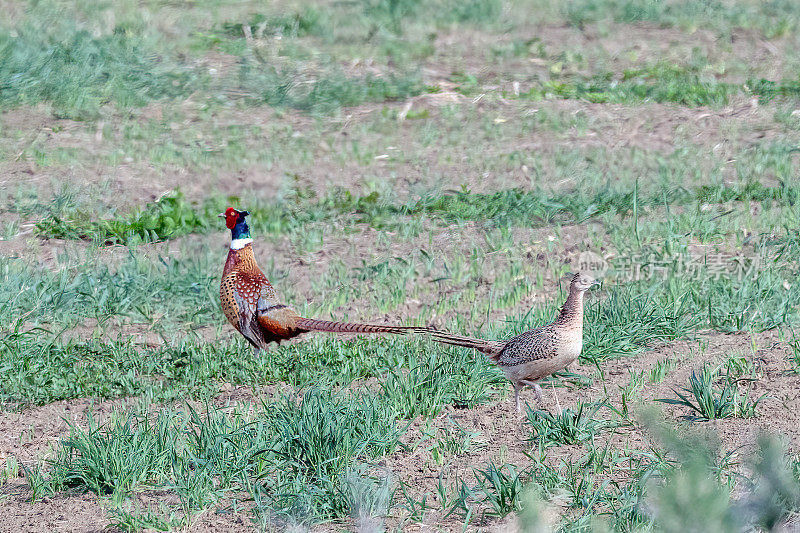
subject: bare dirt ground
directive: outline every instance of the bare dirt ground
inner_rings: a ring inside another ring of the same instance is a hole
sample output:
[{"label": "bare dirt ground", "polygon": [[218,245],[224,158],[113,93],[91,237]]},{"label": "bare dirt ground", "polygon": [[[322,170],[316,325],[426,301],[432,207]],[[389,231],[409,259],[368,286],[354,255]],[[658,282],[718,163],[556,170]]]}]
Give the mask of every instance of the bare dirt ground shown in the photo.
[{"label": "bare dirt ground", "polygon": [[[671,343],[633,357],[608,361],[602,365],[606,378],[605,387],[615,404],[619,404],[619,390],[629,383],[630,373],[653,368],[656,362],[667,357],[677,358],[682,362],[667,375],[662,383],[644,385],[633,414],[656,405],[651,401],[660,398],[675,398],[673,390],[687,386],[690,373],[700,368],[704,362],[721,362],[727,355],[749,353],[754,342],[758,348],[753,359],[762,365],[763,377],[754,384],[752,392],[755,398],[765,392],[769,395],[759,406],[758,417],[751,419],[725,419],[695,424],[695,429],[709,430],[719,435],[723,452],[735,451],[735,457],[745,464],[759,435],[764,432],[781,434],[788,441],[791,454],[800,453],[800,400],[795,392],[800,388],[800,375],[787,373],[788,353],[774,331],[754,336],[747,334],[702,336],[709,346],[704,353],[699,353],[697,343],[685,341]],[[524,453],[533,449],[530,426],[523,424],[524,416],[516,413],[512,399],[507,399],[465,411],[450,408],[434,422],[435,426],[444,427],[450,418],[469,431],[479,431],[487,447],[478,453],[455,459],[443,468],[448,475],[471,479],[473,467],[493,460],[498,464],[505,462],[523,466],[531,463]],[[421,492],[434,493],[439,474],[443,467],[435,463],[428,452],[419,450],[408,453],[396,453],[389,458],[387,469]],[[582,366],[576,372],[594,377],[594,384],[585,389],[559,387],[555,389],[562,409],[573,406],[579,401],[590,402],[604,399],[603,382],[598,379],[596,368]],[[645,449],[656,442],[646,431],[638,428],[622,428],[619,433],[602,435],[596,442],[607,442],[616,449],[631,448]],[[549,453],[548,462],[555,466],[561,458],[577,459],[586,452],[585,445],[560,446]],[[685,409],[670,406],[662,411],[667,422],[690,425],[683,417],[691,414]],[[410,444],[419,438],[424,423],[415,424],[403,439]],[[557,412],[552,388],[544,386],[546,409]],[[532,393],[523,394],[524,400],[535,406]],[[459,530],[461,523],[453,522],[448,525],[454,531]],[[433,526],[438,517],[434,512],[428,525]],[[483,526],[490,526],[492,522],[486,521]]]},{"label": "bare dirt ground", "polygon": [[[568,385],[555,388],[561,408],[573,407],[577,401],[601,401],[607,392],[616,405],[619,391],[630,382],[630,372],[648,371],[659,361],[669,357],[681,361],[660,384],[646,382],[633,409],[634,414],[653,407],[655,398],[674,398],[673,390],[687,385],[689,375],[706,363],[719,363],[730,355],[744,355],[761,367],[760,379],[753,383],[752,394],[756,397],[765,392],[768,396],[758,407],[758,417],[751,419],[728,419],[690,424],[685,417],[690,414],[686,409],[671,406],[663,409],[664,420],[684,427],[715,432],[719,435],[722,453],[732,451],[744,469],[758,436],[763,432],[778,433],[786,439],[791,454],[800,453],[800,399],[795,392],[800,389],[800,375],[788,372],[788,348],[780,341],[780,331],[760,334],[701,334],[697,340],[672,342],[630,358],[611,360],[602,365],[605,381],[600,380],[595,367],[578,367],[577,373],[593,378],[592,386],[583,389]],[[406,483],[412,493],[435,493],[440,471],[450,483],[458,477],[471,482],[475,465],[484,465],[490,461],[511,463],[523,468],[530,463],[524,452],[533,450],[530,428],[524,422],[524,415],[516,412],[508,394],[498,401],[467,410],[448,408],[435,420],[413,423],[402,439],[410,448],[390,456],[378,467],[389,475]],[[89,412],[99,420],[106,420],[112,411],[125,408],[126,401],[100,402],[77,400],[0,414],[0,457],[16,456],[23,463],[41,460],[56,441],[67,434],[70,422],[80,426]],[[102,501],[85,494],[64,494],[30,503],[30,492],[22,479],[5,485],[0,490],[0,531],[44,530],[86,532],[101,530],[109,524]],[[420,445],[425,428],[445,428],[453,421],[468,431],[477,433],[482,446],[464,456],[448,458],[444,464],[437,464],[426,446]],[[190,531],[234,531],[251,524],[249,514],[244,510],[238,513],[208,511],[200,514],[190,527]],[[655,440],[646,430],[636,427],[600,434],[598,442],[606,441],[613,447],[646,449]],[[237,390],[222,394],[218,400],[219,406],[252,405],[264,394],[271,397],[287,388],[257,392]],[[407,526],[412,530],[461,530],[461,521],[452,517],[442,522],[440,513],[433,509],[422,523]],[[576,460],[585,453],[585,445],[551,448],[546,461],[556,466],[561,458]],[[514,529],[514,521],[485,517],[472,524],[479,530],[494,531]],[[552,388],[545,386],[545,409],[557,412]],[[523,393],[524,400],[535,405],[530,391]],[[388,524],[396,523],[396,518],[390,518]],[[149,497],[142,495],[142,505]],[[319,526],[321,532],[330,526]]]},{"label": "bare dirt ground", "polygon": [[[420,145],[420,121],[400,121],[394,140],[373,146],[377,156],[369,162],[337,161],[330,154],[348,151],[353,138],[362,143],[372,143],[379,137],[354,130],[354,123],[368,121],[388,107],[401,111],[409,104],[361,105],[357,122],[345,117],[320,126],[299,113],[292,113],[294,136],[309,136],[308,163],[278,159],[273,166],[225,163],[223,167],[166,163],[156,165],[124,160],[110,167],[102,161],[114,145],[98,141],[96,133],[83,124],[64,119],[48,121],[44,112],[25,122],[16,110],[0,114],[0,127],[19,133],[7,150],[19,155],[0,163],[0,186],[9,191],[24,189],[36,191],[43,202],[67,185],[89,197],[99,198],[103,207],[122,211],[154,201],[169,191],[179,189],[191,200],[205,199],[210,189],[221,195],[255,194],[259,198],[273,198],[288,187],[297,187],[323,193],[334,186],[360,193],[371,180],[390,184],[394,194],[403,198],[416,191],[432,187],[457,190],[464,184],[476,192],[537,185],[569,192],[577,183],[542,184],[524,164],[514,168],[503,162],[499,168],[476,172],[475,162],[455,153],[444,156],[435,147]],[[566,149],[623,149],[656,151],[668,154],[686,144],[711,150],[718,157],[731,157],[742,147],[774,137],[774,111],[739,97],[722,109],[691,108],[662,104],[646,104],[634,107],[576,101],[553,100],[532,102],[481,99],[477,101],[461,97],[457,103],[478,114],[471,128],[485,120],[497,120],[508,139],[500,145],[492,143],[482,149],[481,160],[492,161],[512,152],[546,155]],[[521,127],[525,117],[537,113],[584,114],[588,119],[586,130],[571,128],[555,132],[547,126],[527,131]],[[76,149],[81,172],[59,165],[41,165],[23,155],[33,142],[43,151],[68,147]],[[272,111],[251,108],[246,111],[222,110],[214,122],[219,126],[269,123]],[[432,124],[438,123],[438,109],[448,101],[432,101],[430,95],[411,100],[413,110],[430,109]],[[254,149],[282,141],[265,134],[248,140]],[[464,139],[456,144],[463,142],[463,153],[469,153],[476,138],[480,141],[482,133],[465,131]],[[25,229],[41,217],[35,212],[20,217],[19,222]]]}]

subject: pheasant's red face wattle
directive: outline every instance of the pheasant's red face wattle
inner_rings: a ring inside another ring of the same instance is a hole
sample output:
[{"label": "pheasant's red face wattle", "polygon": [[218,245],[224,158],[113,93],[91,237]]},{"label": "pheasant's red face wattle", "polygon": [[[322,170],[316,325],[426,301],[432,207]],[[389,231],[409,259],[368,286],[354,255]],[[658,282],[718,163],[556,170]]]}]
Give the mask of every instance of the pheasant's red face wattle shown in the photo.
[{"label": "pheasant's red face wattle", "polygon": [[235,226],[238,220],[239,212],[233,208],[229,206],[224,213],[226,221],[227,228],[232,230]]}]

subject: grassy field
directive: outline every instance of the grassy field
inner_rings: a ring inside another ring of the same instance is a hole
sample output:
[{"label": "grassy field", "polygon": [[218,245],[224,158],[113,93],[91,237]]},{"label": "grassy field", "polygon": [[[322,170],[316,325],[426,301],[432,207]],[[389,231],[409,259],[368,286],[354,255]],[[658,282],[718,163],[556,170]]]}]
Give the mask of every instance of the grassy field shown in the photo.
[{"label": "grassy field", "polygon": [[[243,531],[793,531],[800,527],[800,111],[800,6],[789,0],[388,0],[243,2],[8,0],[0,3],[0,458],[0,531]],[[223,317],[217,292],[230,235],[216,215],[230,205],[250,210],[257,261],[286,302],[308,317],[422,325],[499,340],[551,321],[565,297],[565,273],[588,269],[604,282],[587,297],[581,365],[544,381],[544,406],[525,390],[523,414],[515,412],[511,384],[483,355],[418,337],[303,336],[256,356]]]}]

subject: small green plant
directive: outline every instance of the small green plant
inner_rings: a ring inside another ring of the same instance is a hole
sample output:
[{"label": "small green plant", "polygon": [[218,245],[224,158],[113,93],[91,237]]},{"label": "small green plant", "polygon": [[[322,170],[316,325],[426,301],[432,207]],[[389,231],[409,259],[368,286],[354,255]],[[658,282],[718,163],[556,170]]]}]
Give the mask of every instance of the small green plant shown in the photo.
[{"label": "small green plant", "polygon": [[208,217],[200,215],[181,193],[177,192],[163,197],[154,203],[148,204],[141,210],[121,219],[99,219],[88,213],[77,211],[71,214],[69,219],[64,219],[54,215],[39,222],[36,227],[38,232],[51,237],[92,240],[96,239],[105,244],[126,244],[134,242],[155,242],[194,232],[208,230]]},{"label": "small green plant", "polygon": [[793,332],[792,339],[788,342],[789,350],[790,348],[789,359],[790,369],[795,373],[800,374],[800,337],[795,336]]},{"label": "small green plant", "polygon": [[620,396],[621,408],[619,413],[622,418],[627,420],[629,417],[629,411],[630,405],[638,396],[644,385],[644,370],[638,372],[632,371],[629,372],[629,383],[623,387],[620,387]]},{"label": "small green plant", "polygon": [[4,484],[10,480],[18,478],[20,473],[20,466],[15,457],[10,455],[3,460],[2,467],[0,471],[0,486]]},{"label": "small green plant", "polygon": [[440,470],[437,480],[436,491],[436,495],[439,503],[442,509],[444,510],[451,507],[450,497],[447,484],[445,480],[445,472]]},{"label": "small green plant", "polygon": [[381,382],[382,396],[387,404],[392,406],[402,418],[413,418],[417,416],[433,417],[439,414],[444,407],[452,401],[452,396],[450,392],[450,377],[443,368],[444,363],[433,360],[424,361],[407,371],[397,370],[392,372]]},{"label": "small green plant", "polygon": [[11,220],[13,221],[3,223],[2,230],[0,230],[0,240],[10,240],[14,238],[19,232],[19,222]]},{"label": "small green plant", "polygon": [[723,363],[726,377],[730,380],[735,380],[739,381],[746,380],[756,380],[763,377],[763,369],[759,363],[753,359],[742,355],[729,355]]},{"label": "small green plant", "polygon": [[129,505],[123,505],[119,506],[113,506],[108,510],[110,523],[122,531],[134,533],[143,530],[170,531],[181,528],[185,523],[185,519],[177,515],[173,512],[166,511],[162,513],[157,513],[151,510],[143,509],[136,509]]},{"label": "small green plant", "polygon": [[498,466],[492,461],[485,470],[476,470],[475,475],[478,483],[472,493],[477,496],[482,496],[481,502],[490,506],[489,514],[502,517],[512,512],[520,510],[520,498],[524,489],[524,479],[526,475],[525,471],[518,471],[513,465],[505,464]]},{"label": "small green plant", "polygon": [[167,469],[170,443],[162,441],[159,437],[166,434],[170,419],[160,416],[154,424],[147,420],[138,420],[134,422],[130,419],[116,420],[104,429],[91,419],[87,430],[71,425],[69,437],[63,440],[59,455],[53,461],[50,482],[55,489],[81,487],[99,495],[122,495],[153,480]]},{"label": "small green plant", "polygon": [[596,434],[604,428],[608,427],[608,422],[600,421],[593,418],[604,404],[600,403],[590,403],[578,402],[575,408],[568,408],[555,415],[545,411],[532,409],[530,406],[526,406],[526,422],[532,427],[533,433],[529,440],[545,444],[560,445],[577,444],[584,441],[593,440]]},{"label": "small green plant", "polygon": [[451,420],[448,420],[448,424],[439,430],[435,436],[435,441],[431,449],[431,454],[434,460],[438,464],[443,464],[446,457],[457,457],[465,455],[478,449],[484,448],[487,444],[480,438],[482,433],[469,431]]},{"label": "small green plant", "polygon": [[670,358],[658,360],[648,374],[650,383],[662,383],[669,371],[677,366],[678,362],[677,360]]},{"label": "small green plant", "polygon": [[739,390],[738,381],[732,380],[727,376],[722,377],[723,384],[721,390],[713,384],[719,376],[719,368],[709,369],[705,364],[700,372],[693,371],[689,381],[689,388],[683,388],[683,392],[673,390],[679,399],[657,399],[659,402],[687,407],[697,414],[696,418],[708,420],[733,417],[748,418],[755,416],[757,406],[767,395],[763,394],[755,400],[750,398],[750,390],[743,394]]},{"label": "small green plant", "polygon": [[341,483],[352,516],[358,520],[361,525],[365,527],[369,524],[373,524],[377,527],[388,513],[395,495],[395,487],[393,479],[389,476],[385,475],[379,478],[372,477],[364,474],[364,467],[351,467]]},{"label": "small green plant", "polygon": [[[473,515],[474,492],[463,479],[456,478],[455,485],[455,494],[450,500],[450,505],[446,514],[445,518],[457,513],[463,516],[465,526],[469,523]],[[444,502],[445,498],[440,501]]]},{"label": "small green plant", "polygon": [[21,463],[21,468],[30,490],[30,501],[34,502],[54,492],[52,487],[45,473],[43,466],[39,464],[28,467]]},{"label": "small green plant", "polygon": [[428,493],[423,494],[421,498],[417,499],[410,494],[409,487],[403,482],[401,480],[399,485],[403,498],[398,504],[407,511],[409,515],[409,519],[415,522],[422,522],[428,509]]}]

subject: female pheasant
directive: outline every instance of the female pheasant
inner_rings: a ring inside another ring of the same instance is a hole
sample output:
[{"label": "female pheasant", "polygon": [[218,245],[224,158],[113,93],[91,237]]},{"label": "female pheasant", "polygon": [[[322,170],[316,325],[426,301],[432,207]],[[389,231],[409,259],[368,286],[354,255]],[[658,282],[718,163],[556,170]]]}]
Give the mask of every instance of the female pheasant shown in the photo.
[{"label": "female pheasant", "polygon": [[572,278],[569,294],[558,316],[554,322],[523,333],[507,341],[498,341],[486,340],[435,331],[431,333],[433,340],[441,343],[475,349],[485,354],[502,369],[514,387],[516,410],[521,412],[520,393],[525,384],[533,387],[538,401],[542,402],[542,393],[537,381],[554,373],[563,370],[576,360],[582,351],[584,293],[593,286],[601,284],[590,276],[578,273]]},{"label": "female pheasant", "polygon": [[253,241],[245,217],[250,213],[229,208],[220,217],[225,218],[227,227],[231,230],[231,245],[223,271],[220,289],[221,305],[227,319],[255,348],[256,352],[267,347],[270,342],[279,342],[310,331],[319,331],[339,333],[383,333],[402,334],[429,331],[426,327],[392,326],[336,322],[301,317],[294,309],[282,303],[275,290],[256,263],[252,246]]}]

